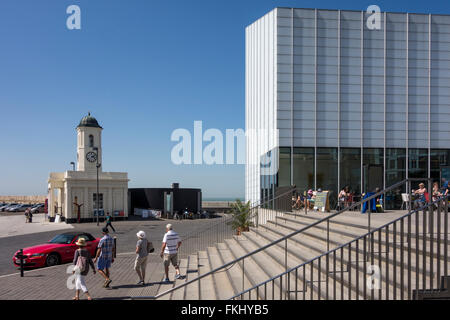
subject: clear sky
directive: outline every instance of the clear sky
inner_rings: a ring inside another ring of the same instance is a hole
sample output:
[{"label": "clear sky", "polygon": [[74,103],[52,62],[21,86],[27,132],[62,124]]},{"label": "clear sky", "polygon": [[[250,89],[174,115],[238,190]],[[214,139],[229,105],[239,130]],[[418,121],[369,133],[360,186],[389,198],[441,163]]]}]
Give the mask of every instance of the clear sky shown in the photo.
[{"label": "clear sky", "polygon": [[[103,128],[103,171],[128,171],[130,180],[129,187],[167,187],[173,182],[179,182],[181,187],[202,187],[204,197],[244,197],[244,165],[173,165],[170,156],[175,142],[170,141],[171,133],[178,128],[185,128],[192,132],[194,120],[202,120],[204,128],[230,129],[245,128],[245,27],[277,6],[293,7],[363,10],[374,3],[384,11],[390,11],[450,14],[450,1],[346,1],[342,1],[198,0],[0,0],[0,195],[21,195],[46,194],[48,173],[69,170],[71,161],[76,161],[76,125],[89,110]],[[66,26],[66,8],[73,3],[81,7],[81,30],[68,30]]]}]

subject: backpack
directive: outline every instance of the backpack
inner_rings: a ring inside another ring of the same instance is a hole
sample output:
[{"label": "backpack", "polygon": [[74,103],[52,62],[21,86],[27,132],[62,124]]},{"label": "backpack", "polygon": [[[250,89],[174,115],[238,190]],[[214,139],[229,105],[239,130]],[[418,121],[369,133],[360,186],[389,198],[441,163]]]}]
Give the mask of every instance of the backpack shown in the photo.
[{"label": "backpack", "polygon": [[87,262],[87,258],[83,256],[82,257],[79,250],[79,255],[76,264],[76,269],[82,274],[87,272],[89,267]]},{"label": "backpack", "polygon": [[147,244],[147,253],[152,253],[154,252],[154,248],[152,242],[148,241]]}]

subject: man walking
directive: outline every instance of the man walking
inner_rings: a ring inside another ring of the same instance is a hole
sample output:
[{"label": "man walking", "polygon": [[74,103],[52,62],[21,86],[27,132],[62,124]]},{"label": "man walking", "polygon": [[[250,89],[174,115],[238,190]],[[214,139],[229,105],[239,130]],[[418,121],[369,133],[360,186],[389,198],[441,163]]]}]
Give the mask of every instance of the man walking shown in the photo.
[{"label": "man walking", "polygon": [[166,232],[163,239],[162,244],[160,256],[165,259],[164,260],[165,273],[166,277],[163,282],[170,282],[168,273],[170,262],[175,268],[176,272],[175,279],[181,278],[178,263],[178,255],[177,257],[178,250],[181,244],[181,240],[179,236],[173,229],[172,224],[167,224],[166,228]]},{"label": "man walking", "polygon": [[111,282],[109,268],[110,270],[111,265],[114,261],[114,257],[115,253],[114,242],[113,238],[109,234],[108,227],[103,227],[102,232],[103,236],[99,242],[97,249],[96,255],[93,263],[97,263],[97,259],[98,261],[97,268],[99,273],[104,277],[105,281],[103,287],[108,289]]},{"label": "man walking", "polygon": [[106,224],[105,228],[108,228],[109,225],[115,233],[115,228],[112,226],[111,221],[111,216],[109,212],[107,212],[106,219]]},{"label": "man walking", "polygon": [[148,254],[148,250],[147,248],[148,244],[148,240],[146,239],[146,235],[144,231],[139,231],[137,234],[138,240],[136,246],[136,254],[137,254],[135,262],[134,268],[140,280],[137,285],[145,285],[145,275],[147,263]]}]

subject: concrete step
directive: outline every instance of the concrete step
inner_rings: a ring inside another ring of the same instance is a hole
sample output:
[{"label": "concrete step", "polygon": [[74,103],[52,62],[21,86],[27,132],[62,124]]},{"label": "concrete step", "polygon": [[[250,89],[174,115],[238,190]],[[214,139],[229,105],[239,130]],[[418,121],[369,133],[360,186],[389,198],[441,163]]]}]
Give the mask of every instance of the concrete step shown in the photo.
[{"label": "concrete step", "polygon": [[[186,274],[186,282],[196,278],[199,276],[198,255],[196,254],[192,254],[194,255],[189,255],[188,262],[188,268]],[[183,299],[186,300],[199,300],[199,283],[200,282],[196,281],[186,286],[184,297]]]},{"label": "concrete step", "polygon": [[[350,233],[339,226],[335,226],[333,227],[330,225],[330,248],[331,249],[340,245],[348,242],[360,236],[360,234]],[[286,218],[279,218],[278,221],[283,221],[283,223],[270,221],[262,227],[273,225],[288,229],[285,234],[286,235],[295,231],[306,225],[303,221]],[[326,244],[327,236],[326,227],[322,228],[319,228],[315,226],[310,229],[303,232],[299,236],[303,235],[312,237]],[[388,242],[391,247],[395,244],[397,249],[401,249],[401,240],[400,225],[397,225],[397,234],[396,238],[393,234],[389,233]],[[386,233],[381,231],[381,242],[383,245],[383,249],[386,244]],[[415,254],[416,242],[416,238],[411,237],[411,248]],[[423,241],[419,239],[418,244],[419,254],[423,254]],[[436,255],[438,248],[438,243],[434,241],[433,243],[434,257],[432,258],[436,259]],[[403,240],[405,244],[407,240],[406,236],[407,225],[404,225],[404,231]],[[444,243],[441,242],[441,251],[442,258],[445,252]],[[431,257],[431,251],[428,249],[426,253],[427,257]],[[378,231],[375,235],[377,240],[379,236]],[[430,248],[430,243],[427,242],[427,247]],[[450,257],[447,257],[447,261],[450,261]],[[394,237],[397,240],[394,243]],[[393,229],[392,225],[389,230]],[[450,243],[448,245],[450,249]]]},{"label": "concrete step", "polygon": [[[313,290],[313,295],[310,293],[307,294],[306,299],[324,299],[326,296],[326,290],[322,290],[318,284],[314,283],[317,279],[319,270],[323,278],[328,273],[332,272],[333,268],[331,264],[327,268],[325,264],[322,264],[320,270],[318,265],[314,266],[312,278],[313,279],[313,286],[311,286],[311,269],[307,267],[304,273],[302,269],[297,272],[297,276],[299,283],[291,283],[290,287],[292,288],[296,287],[301,289],[304,284],[309,291]],[[288,243],[288,250],[287,263],[289,267],[288,269],[298,266],[309,261],[317,256],[317,253],[307,246],[303,246],[299,244]],[[268,231],[255,230],[259,237],[264,239],[264,242],[267,244],[279,239],[281,237],[272,232]],[[284,256],[284,258],[281,258],[279,263],[285,263],[285,242],[284,241],[270,248],[270,249],[279,251],[278,256]],[[290,279],[295,279],[295,272],[291,272]],[[352,291],[352,297],[356,299],[356,293]],[[341,284],[337,282],[337,287],[340,291]],[[291,293],[291,298],[295,296],[295,293]],[[336,270],[340,270],[339,265]]]},{"label": "concrete step", "polygon": [[[326,251],[324,246],[317,245],[317,241],[304,237],[294,244],[288,245],[288,250],[295,256],[300,257],[304,256],[307,251],[315,250],[316,252],[309,253],[309,256],[317,256]],[[396,268],[393,267],[392,252],[391,253],[388,266],[391,275],[395,272],[397,276],[396,281],[389,277],[389,285],[393,287],[396,285],[399,289],[401,276],[400,267],[401,263],[400,259],[397,259]],[[358,258],[356,255],[355,247],[352,248],[352,253],[349,260],[347,248],[344,251],[343,264],[346,269],[349,261],[353,264],[357,261],[361,264],[363,253],[363,249],[360,245]],[[266,237],[268,241],[272,242],[280,238],[283,234],[279,232],[280,227],[272,229],[266,226],[265,230],[261,233],[261,228],[255,232],[259,232],[262,237]],[[386,266],[386,257],[382,254],[379,262],[380,254],[374,254],[374,261],[382,266],[382,279],[385,280],[384,273]],[[412,285],[415,285],[416,280],[414,256],[411,260],[411,281]],[[364,274],[364,265],[353,265],[353,269],[358,268],[360,276]],[[281,243],[276,246],[283,250],[284,250],[284,245],[282,241]],[[427,284],[430,280],[430,275],[427,273],[426,278]],[[330,261],[329,271],[333,271],[332,263]],[[419,284],[423,278],[422,274],[419,274]],[[348,276],[345,273],[337,278],[343,277],[344,279]],[[406,284],[406,270],[404,270],[404,278]],[[404,254],[404,262],[407,262],[407,256]],[[431,269],[428,261],[427,266],[427,270]],[[340,262],[339,250],[338,252],[338,262]],[[399,248],[397,251],[398,257],[400,257]],[[443,270],[443,262],[441,262],[441,270]],[[322,271],[326,274],[326,268]],[[325,259],[323,259],[323,263],[325,263]],[[338,271],[341,267],[337,267]],[[291,259],[290,254],[288,259]],[[289,240],[289,242],[294,240]]]},{"label": "concrete step", "polygon": [[[266,273],[254,259],[255,255],[239,262],[240,266],[244,271],[244,274],[250,283],[252,287],[269,279],[270,275]],[[245,247],[242,242],[247,241],[242,236],[232,239],[228,239],[224,241],[227,245],[234,258],[235,259],[243,256],[249,252]],[[276,281],[273,285],[273,290],[267,292],[267,296],[265,296],[261,289],[258,296],[262,299],[271,299],[280,300],[280,287]],[[249,287],[245,287],[244,290],[251,288]],[[254,298],[256,298],[256,293]]]},{"label": "concrete step", "polygon": [[[211,276],[208,277],[214,282],[215,296],[220,300],[224,300],[228,298],[234,296],[235,292],[232,285],[230,280],[228,277],[226,270],[221,270],[215,273]],[[210,263],[211,269],[215,269],[223,265],[224,265],[217,248],[215,247],[208,247],[207,250],[208,258]]]},{"label": "concrete step", "polygon": [[[307,235],[309,231],[302,235],[292,237],[289,241],[293,241],[297,245],[306,247],[315,251],[310,256],[317,256],[327,251],[326,244],[326,233],[320,235],[320,232],[316,233],[309,237]],[[396,260],[396,264],[399,268],[401,264],[400,258],[403,251],[404,261],[406,261],[408,252],[405,244],[402,251],[401,243],[396,245],[396,250],[392,250],[393,243],[389,243],[390,248],[389,249],[390,254],[388,260],[392,265]],[[291,228],[288,224],[284,225],[278,225],[278,227],[269,224],[263,227],[269,231],[278,235],[278,239],[294,230],[294,227]],[[416,267],[416,258],[415,251],[411,250],[412,271],[422,273],[423,269],[422,259],[419,260],[418,269]],[[378,237],[374,243],[374,249],[377,260],[379,256],[378,252],[386,252],[386,246],[384,245],[385,241],[381,241],[382,244],[379,249],[378,242]],[[330,249],[337,247],[336,235],[330,230],[330,242],[331,244]],[[426,270],[431,270],[431,259],[427,259],[426,264]],[[361,255],[365,252],[361,240],[360,242],[359,251]],[[381,260],[384,264],[386,261],[386,254],[381,254]],[[433,262],[434,266],[434,270],[436,270],[437,260],[434,256]],[[441,271],[444,267],[444,261],[441,259]],[[367,242],[367,251],[370,247],[370,242]],[[430,272],[428,272],[426,276],[430,277]],[[355,249],[356,244],[353,244],[353,249]],[[287,231],[283,232],[283,229],[287,229]],[[394,252],[396,256],[394,260]]]},{"label": "concrete step", "polygon": [[[184,279],[175,279],[175,271],[172,265],[169,268],[169,278],[172,282],[169,284],[161,284],[158,294],[180,285],[186,280]],[[183,287],[163,296],[158,299],[162,300],[182,300],[184,297],[185,287]],[[183,276],[186,272],[188,265],[188,259],[181,259],[179,263],[180,265],[180,272]]]},{"label": "concrete step", "polygon": [[[252,285],[246,276],[243,277],[243,272],[241,268],[240,263],[236,263],[227,267],[225,272],[228,278],[233,289],[233,294],[225,298],[226,299],[230,298],[236,294],[243,291],[243,288],[248,288],[252,287]],[[235,259],[225,243],[216,244],[217,251],[222,262],[221,265],[223,265],[234,260]]]},{"label": "concrete step", "polygon": [[[330,219],[330,228],[337,228],[349,231],[351,234],[360,235],[364,234],[368,232],[368,214],[352,213],[350,214],[342,214]],[[290,213],[288,212],[279,217],[302,221],[306,223],[306,225],[319,221],[327,216],[323,214],[314,214]],[[373,213],[371,216],[371,228],[372,230],[387,224],[402,216],[403,215],[392,215],[385,218],[384,213]],[[417,217],[419,223],[419,230],[421,230],[418,236],[420,240],[425,237],[422,232],[423,226],[423,215],[420,211],[418,215],[414,214],[411,216],[412,238],[416,237],[415,233],[416,217]],[[425,236],[427,240],[434,239],[435,242],[438,238],[438,230],[437,213],[434,213],[434,219],[433,224],[434,226],[432,238],[428,232],[429,217],[427,213],[426,224],[427,232]],[[440,230],[440,239],[444,241],[444,213],[441,213]],[[404,218],[406,228],[407,220],[409,218]],[[326,222],[320,224],[320,226],[326,226]],[[390,234],[394,231],[390,230]]]},{"label": "concrete step", "polygon": [[[214,278],[211,276],[206,276],[200,280],[199,285],[199,296],[200,300],[217,300]],[[209,255],[207,251],[198,251],[198,263],[199,275],[205,274],[212,270],[210,264]]]}]

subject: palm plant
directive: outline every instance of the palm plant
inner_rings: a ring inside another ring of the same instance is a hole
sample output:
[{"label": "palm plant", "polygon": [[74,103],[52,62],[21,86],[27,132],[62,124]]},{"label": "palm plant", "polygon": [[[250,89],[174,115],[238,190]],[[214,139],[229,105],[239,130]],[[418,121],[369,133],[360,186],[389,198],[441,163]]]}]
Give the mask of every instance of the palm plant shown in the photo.
[{"label": "palm plant", "polygon": [[229,222],[233,229],[237,231],[237,235],[244,231],[249,231],[249,227],[255,226],[251,220],[251,215],[250,200],[246,203],[242,203],[238,198],[235,203],[231,204],[232,221]]}]

